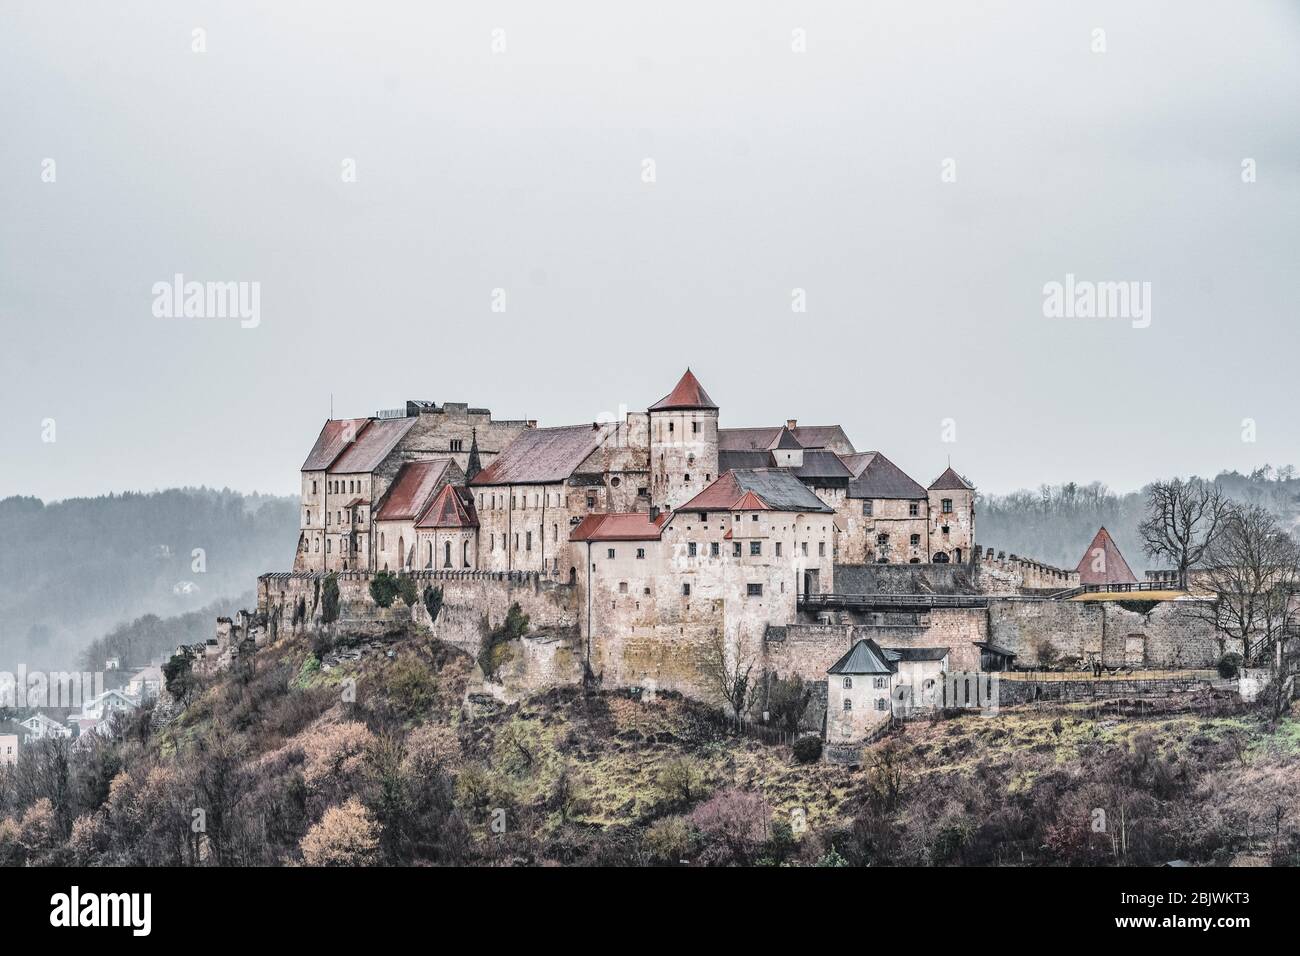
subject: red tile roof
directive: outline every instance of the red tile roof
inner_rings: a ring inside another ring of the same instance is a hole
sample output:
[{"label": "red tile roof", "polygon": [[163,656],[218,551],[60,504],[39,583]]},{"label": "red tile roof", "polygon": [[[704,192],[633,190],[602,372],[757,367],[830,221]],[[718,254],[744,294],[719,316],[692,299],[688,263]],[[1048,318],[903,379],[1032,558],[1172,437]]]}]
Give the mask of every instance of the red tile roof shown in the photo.
[{"label": "red tile roof", "polygon": [[1107,530],[1103,526],[1099,530],[1077,566],[1081,584],[1132,584],[1138,581]]},{"label": "red tile roof", "polygon": [[416,528],[463,528],[478,527],[479,523],[473,503],[472,495],[464,489],[449,484],[444,486],[432,503],[416,524]]},{"label": "red tile roof", "polygon": [[573,542],[586,541],[624,541],[659,540],[669,515],[661,512],[652,522],[649,515],[644,513],[607,513],[587,515],[570,533],[569,540]]},{"label": "red tile roof", "polygon": [[374,472],[401,439],[415,425],[416,417],[371,420],[369,425],[358,434],[357,439],[342,452],[329,468],[330,473],[334,474]]},{"label": "red tile roof", "polygon": [[729,510],[739,511],[772,510],[767,504],[751,491],[746,491],[742,497],[733,503]]},{"label": "red tile roof", "polygon": [[372,517],[376,520],[410,520],[416,518],[429,505],[431,497],[452,464],[448,458],[422,461],[408,462],[402,465],[393,482],[374,510]]},{"label": "red tile roof", "polygon": [[370,420],[365,418],[341,420],[330,419],[324,424],[312,449],[302,466],[301,471],[322,471],[328,468],[344,449],[370,424]]},{"label": "red tile roof", "polygon": [[692,372],[688,368],[673,390],[665,397],[650,407],[649,411],[677,409],[683,410],[696,409],[717,409],[718,407],[710,398]]},{"label": "red tile roof", "polygon": [[617,428],[615,424],[581,425],[525,430],[498,455],[472,481],[473,486],[490,485],[554,483],[568,479],[591,453],[603,443]]}]

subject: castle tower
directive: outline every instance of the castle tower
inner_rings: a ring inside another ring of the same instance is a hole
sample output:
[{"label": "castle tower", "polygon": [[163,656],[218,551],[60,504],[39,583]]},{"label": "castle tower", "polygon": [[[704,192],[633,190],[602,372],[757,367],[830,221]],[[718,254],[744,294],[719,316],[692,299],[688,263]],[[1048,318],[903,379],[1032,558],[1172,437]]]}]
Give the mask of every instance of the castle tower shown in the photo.
[{"label": "castle tower", "polygon": [[974,506],[975,488],[949,466],[927,489],[929,517],[929,549],[932,562],[971,563],[974,558],[972,553],[975,540],[975,510]]},{"label": "castle tower", "polygon": [[718,408],[688,368],[672,391],[649,408],[651,505],[664,509],[673,509],[692,498],[718,476]]}]

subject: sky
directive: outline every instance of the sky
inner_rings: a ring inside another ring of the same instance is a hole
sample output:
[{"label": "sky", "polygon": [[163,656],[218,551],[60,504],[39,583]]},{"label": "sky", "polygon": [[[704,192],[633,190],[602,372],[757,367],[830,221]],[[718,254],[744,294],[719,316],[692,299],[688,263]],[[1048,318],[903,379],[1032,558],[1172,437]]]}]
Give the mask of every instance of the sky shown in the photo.
[{"label": "sky", "polygon": [[[496,416],[567,425],[646,406],[666,394],[689,365],[719,405],[724,426],[842,423],[859,450],[879,450],[927,485],[950,462],[985,492],[1098,479],[1123,492],[1158,477],[1300,462],[1300,417],[1295,414],[1297,262],[1300,232],[1300,5],[1262,0],[1233,3],[685,3],[83,2],[7,0],[0,12],[0,493],[54,498],[193,485],[296,494],[299,467],[325,418],[363,416],[412,398],[489,407]],[[257,291],[256,319],[184,313],[159,292],[177,276]],[[1046,289],[1066,282],[1136,283],[1129,312],[1107,316],[1053,314]]]}]

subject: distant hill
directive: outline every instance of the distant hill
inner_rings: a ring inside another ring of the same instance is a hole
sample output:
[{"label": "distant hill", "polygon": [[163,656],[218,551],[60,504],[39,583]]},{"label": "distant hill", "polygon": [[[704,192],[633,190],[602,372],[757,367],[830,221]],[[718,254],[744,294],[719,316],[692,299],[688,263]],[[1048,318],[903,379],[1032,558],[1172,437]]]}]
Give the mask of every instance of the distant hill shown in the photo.
[{"label": "distant hill", "polygon": [[[1084,485],[1073,483],[1041,487],[1036,491],[1023,490],[1006,495],[980,495],[977,501],[977,544],[1028,557],[1067,569],[1074,569],[1099,527],[1105,525],[1137,575],[1161,563],[1145,556],[1137,528],[1145,516],[1147,489],[1117,494],[1098,481]],[[1300,525],[1300,481],[1291,465],[1277,470],[1266,466],[1246,476],[1234,471],[1221,473],[1213,479],[1232,499],[1267,506],[1294,533]]]},{"label": "distant hill", "polygon": [[0,670],[13,670],[22,662],[30,669],[60,669],[77,664],[88,645],[119,625],[148,614],[172,618],[247,593],[260,573],[290,566],[298,534],[296,499],[203,488],[189,488],[150,493],[129,493],[48,503],[27,496],[0,499],[0,526],[5,529],[5,546],[0,548]]}]

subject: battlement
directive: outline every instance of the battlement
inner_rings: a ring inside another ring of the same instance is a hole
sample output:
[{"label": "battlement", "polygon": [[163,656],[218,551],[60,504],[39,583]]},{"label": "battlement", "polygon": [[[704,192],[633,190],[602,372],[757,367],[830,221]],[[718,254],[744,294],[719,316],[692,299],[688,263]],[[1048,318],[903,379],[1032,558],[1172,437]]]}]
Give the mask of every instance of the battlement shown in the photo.
[{"label": "battlement", "polygon": [[981,589],[987,593],[1013,593],[1029,590],[1065,590],[1079,585],[1079,577],[1077,571],[1063,569],[1029,558],[988,547],[977,546],[974,551],[979,567]]}]

